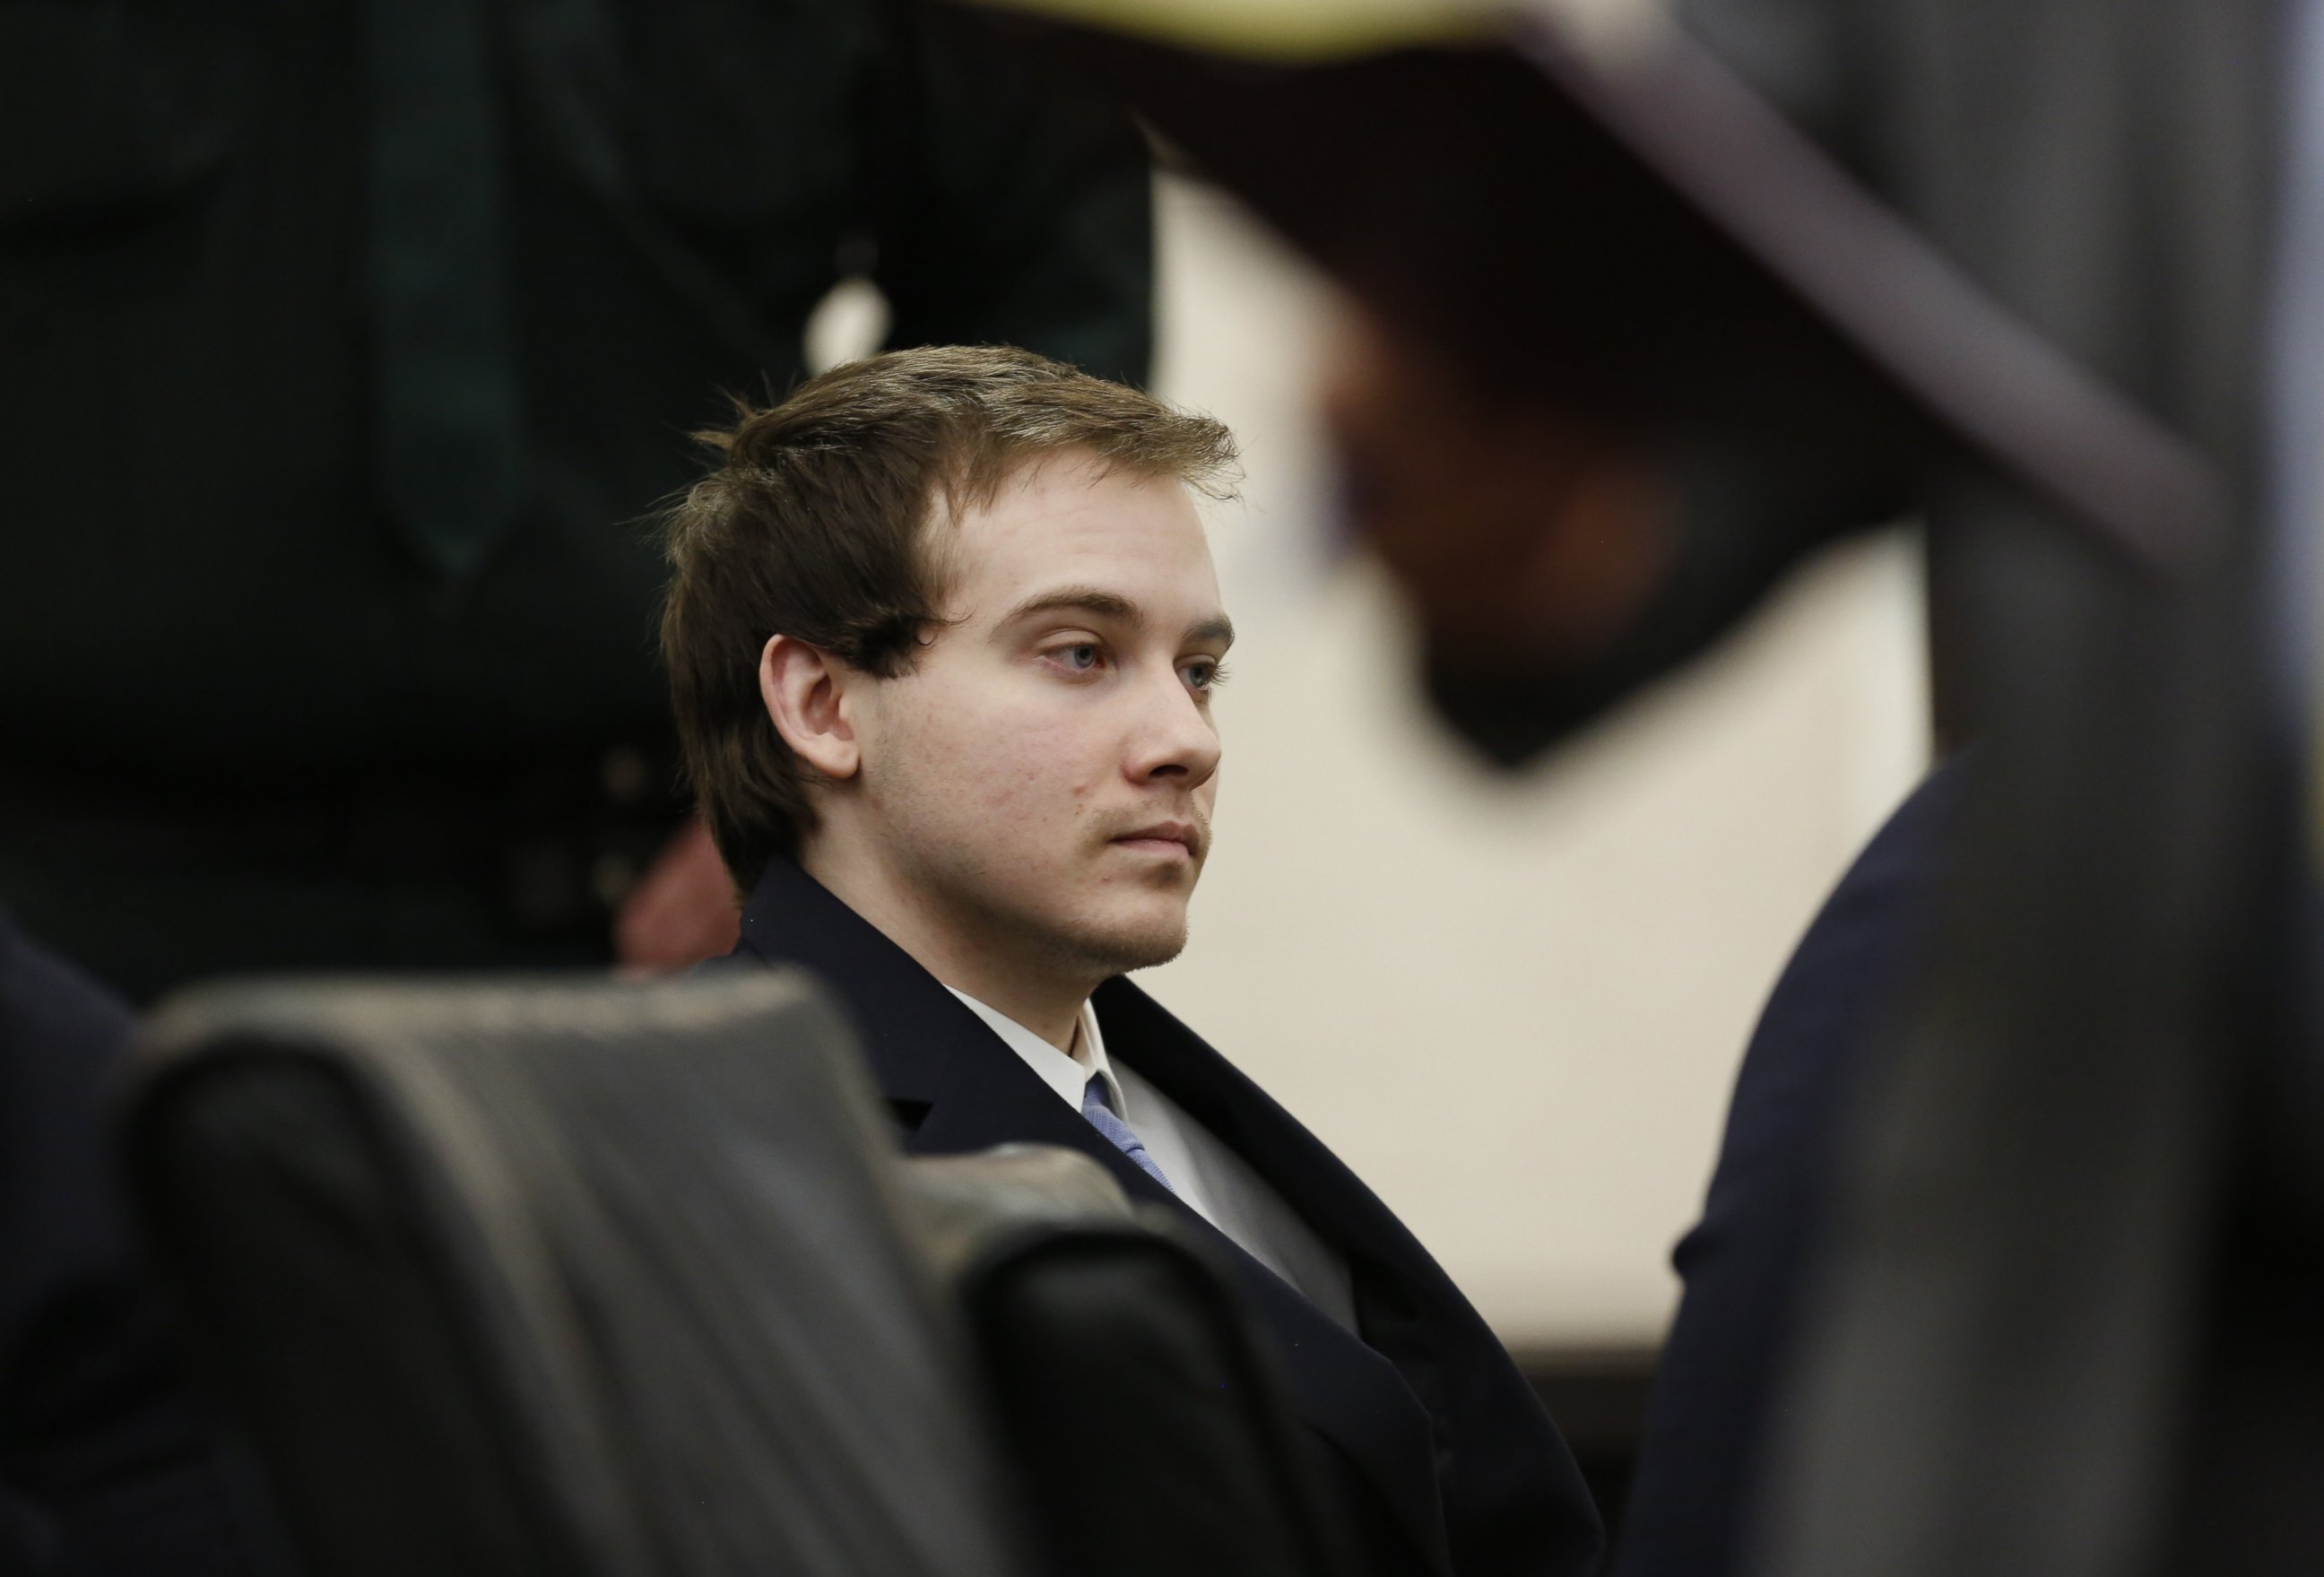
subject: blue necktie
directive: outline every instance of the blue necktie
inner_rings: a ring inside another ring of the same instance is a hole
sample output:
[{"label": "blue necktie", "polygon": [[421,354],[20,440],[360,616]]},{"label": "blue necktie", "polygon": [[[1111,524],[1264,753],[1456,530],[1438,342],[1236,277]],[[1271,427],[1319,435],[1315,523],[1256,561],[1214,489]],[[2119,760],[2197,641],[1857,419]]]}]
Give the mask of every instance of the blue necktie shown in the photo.
[{"label": "blue necktie", "polygon": [[1111,1111],[1102,1077],[1093,1075],[1085,1086],[1081,1111],[1093,1126],[1166,1190],[1172,1188],[1167,1177],[1133,1131]]}]

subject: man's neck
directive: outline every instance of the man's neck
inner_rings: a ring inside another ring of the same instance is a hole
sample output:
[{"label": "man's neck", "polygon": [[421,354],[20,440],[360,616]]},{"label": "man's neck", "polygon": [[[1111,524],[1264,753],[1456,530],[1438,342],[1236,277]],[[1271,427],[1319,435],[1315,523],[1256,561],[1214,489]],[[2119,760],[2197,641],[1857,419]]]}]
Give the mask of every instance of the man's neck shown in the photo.
[{"label": "man's neck", "polygon": [[900,881],[881,862],[835,857],[827,850],[811,847],[801,853],[801,868],[862,918],[881,931],[942,983],[973,998],[1029,1029],[1063,1052],[1072,1055],[1082,1007],[1097,982],[1062,977],[1053,960],[1026,957],[1007,946],[993,927],[959,918]]}]

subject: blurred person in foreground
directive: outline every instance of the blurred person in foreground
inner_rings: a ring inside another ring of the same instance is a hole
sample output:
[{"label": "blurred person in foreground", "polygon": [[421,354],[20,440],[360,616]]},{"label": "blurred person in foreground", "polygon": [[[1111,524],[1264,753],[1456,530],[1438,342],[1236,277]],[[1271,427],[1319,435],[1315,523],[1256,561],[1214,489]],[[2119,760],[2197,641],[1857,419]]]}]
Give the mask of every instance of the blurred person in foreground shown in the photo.
[{"label": "blurred person in foreground", "polygon": [[[2311,373],[2324,292],[2314,127],[2324,124],[2324,32],[2297,6],[2190,0],[1965,8],[1930,0],[1685,0],[1675,9],[1689,32],[1920,229],[2000,305],[2195,444],[2225,480],[2238,512],[2222,585],[2313,530],[2324,409]],[[1964,619],[1995,613],[2006,588],[1960,576],[1956,544],[1973,533],[2024,532],[2021,586],[2048,596],[2047,620],[2109,655],[2139,648],[2098,617],[2114,582],[2104,567],[2072,567],[1996,497],[1907,475],[1866,479],[1851,456],[1806,432],[1794,450],[1767,455],[1768,497],[1685,466],[1670,440],[1580,402],[1490,392],[1393,323],[1367,318],[1348,334],[1328,393],[1358,525],[1406,590],[1424,625],[1428,686],[1443,716],[1496,761],[1517,764],[1702,650],[1813,544],[1922,505],[1930,509],[1933,631],[1941,677],[1959,683]],[[1617,1566],[1630,1577],[1720,1577],[1742,1566],[1769,1477],[1838,1196],[1849,1106],[1930,944],[1969,762],[1944,767],[1902,807],[1840,884],[1786,968],[1750,1041],[1704,1215],[1676,1253],[1687,1289],[1664,1356]],[[2153,895],[2108,888],[2100,873],[2089,900],[2133,911]],[[2191,1418],[2164,1431],[2197,1462]],[[2103,669],[2087,666],[2086,699],[2098,696]]]},{"label": "blurred person in foreground", "polygon": [[1221,749],[1214,694],[1232,634],[1191,493],[1224,493],[1234,447],[1223,427],[1020,351],[903,351],[837,368],[716,437],[724,459],[671,515],[665,647],[692,782],[734,881],[750,893],[732,966],[805,964],[835,987],[854,1020],[908,1152],[941,1155],[1018,1140],[1065,1145],[1097,1158],[1137,1202],[1164,1207],[1221,1255],[1275,1355],[1369,1572],[1588,1573],[1600,1554],[1599,1519],[1562,1438],[1487,1326],[1390,1213],[1286,1112],[1125,977],[1176,956],[1186,941],[1188,901],[1209,853]]},{"label": "blurred person in foreground", "polygon": [[136,1000],[214,971],[304,967],[516,967],[610,961],[679,965],[732,945],[732,899],[709,842],[687,822],[651,622],[662,572],[643,517],[691,475],[684,438],[727,389],[785,389],[802,374],[801,326],[843,274],[868,273],[891,305],[890,342],[1006,340],[1133,381],[1145,374],[1150,343],[1150,189],[1143,145],[1126,124],[1073,104],[965,18],[906,0],[718,0],[193,8],[130,5],[0,6],[0,104],[13,133],[0,172],[0,894],[35,933]]},{"label": "blurred person in foreground", "polygon": [[29,936],[0,910],[0,1570],[16,1577],[261,1577],[290,1570],[254,1460],[208,1413],[186,1380],[167,1308],[139,1262],[123,1202],[106,1167],[103,1093],[127,1048],[135,1020],[126,1003]]}]

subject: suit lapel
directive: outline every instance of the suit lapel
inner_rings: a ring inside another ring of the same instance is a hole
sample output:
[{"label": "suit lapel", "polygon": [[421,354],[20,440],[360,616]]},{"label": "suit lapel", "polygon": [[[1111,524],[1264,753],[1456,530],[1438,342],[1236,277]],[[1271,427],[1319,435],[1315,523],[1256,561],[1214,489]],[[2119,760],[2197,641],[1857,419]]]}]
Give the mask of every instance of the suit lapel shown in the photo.
[{"label": "suit lapel", "polygon": [[1180,1219],[1231,1267],[1248,1305],[1274,1340],[1282,1377],[1298,1412],[1308,1425],[1343,1452],[1371,1484],[1433,1572],[1443,1577],[1452,1571],[1432,1420],[1395,1363],[1335,1323],[1304,1296],[1183,1204],[1172,1202]]},{"label": "suit lapel", "polygon": [[[1430,1302],[1426,1288],[1442,1277],[1417,1241],[1338,1158],[1249,1078],[1132,982],[1118,978],[1101,987],[1094,999],[1108,1046],[1255,1168],[1315,1232],[1343,1256],[1351,1269],[1362,1341],[1356,1341],[1292,1287],[1186,1211],[1187,1216],[1231,1251],[1252,1298],[1281,1340],[1294,1388],[1314,1423],[1365,1467],[1435,1571],[1451,1571],[1440,1468],[1445,1414],[1432,1341],[1419,1331]],[[1373,1383],[1360,1391],[1347,1385],[1348,1348],[1360,1354]]]},{"label": "suit lapel", "polygon": [[[1010,1142],[1052,1143],[1091,1156],[1140,1204],[1164,1209],[1233,1273],[1251,1310],[1274,1340],[1287,1390],[1303,1418],[1358,1465],[1437,1573],[1450,1572],[1433,1423],[1397,1365],[1346,1331],[1146,1174],[1093,1129],[973,1014],[911,957],[793,863],[772,862],[746,907],[735,959],[806,965],[835,986],[860,1035],[874,1080],[904,1130],[904,1148],[910,1154],[958,1154]],[[1395,1246],[1409,1238],[1323,1148],[1206,1045],[1126,981],[1104,985],[1094,999],[1109,1047],[1247,1160],[1351,1264],[1365,1327],[1382,1277],[1394,1277]],[[1379,1223],[1390,1229],[1386,1256]]]}]

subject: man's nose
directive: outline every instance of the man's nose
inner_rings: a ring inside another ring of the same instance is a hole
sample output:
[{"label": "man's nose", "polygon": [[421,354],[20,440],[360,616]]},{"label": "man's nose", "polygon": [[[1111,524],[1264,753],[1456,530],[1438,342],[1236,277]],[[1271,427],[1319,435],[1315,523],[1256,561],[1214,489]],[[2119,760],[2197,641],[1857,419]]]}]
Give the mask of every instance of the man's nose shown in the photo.
[{"label": "man's nose", "polygon": [[1132,778],[1141,782],[1155,779],[1173,779],[1185,788],[1199,787],[1215,773],[1221,758],[1221,742],[1210,716],[1176,669],[1167,672],[1165,683],[1140,684],[1138,724],[1128,766]]}]

